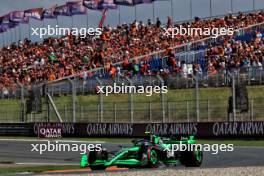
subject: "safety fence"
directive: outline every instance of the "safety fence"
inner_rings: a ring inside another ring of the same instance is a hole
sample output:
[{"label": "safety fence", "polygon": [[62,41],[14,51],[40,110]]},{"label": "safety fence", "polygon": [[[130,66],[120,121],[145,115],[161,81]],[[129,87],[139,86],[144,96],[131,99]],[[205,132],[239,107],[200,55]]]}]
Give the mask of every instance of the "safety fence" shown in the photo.
[{"label": "safety fence", "polygon": [[[245,112],[236,111],[236,120],[262,120],[264,111],[264,94],[263,90],[264,76],[264,72],[255,67],[255,70],[249,69],[237,70],[232,73],[225,71],[216,75],[189,75],[186,77],[179,75],[166,75],[131,77],[123,77],[111,79],[95,78],[85,80],[81,78],[67,79],[31,87],[23,87],[17,92],[21,99],[4,99],[0,101],[0,122],[36,122],[51,121],[55,122],[59,121],[66,122],[144,122],[148,121],[153,122],[194,122],[199,121],[203,122],[210,121],[230,121],[233,117],[230,108],[229,99],[235,88],[232,84],[238,85],[242,82],[247,85],[248,95],[248,110]],[[110,93],[108,94],[100,92],[98,87],[105,87],[109,86],[113,87],[116,86],[128,86],[133,85],[137,89],[141,86],[145,88],[146,92],[142,93]],[[168,93],[157,93],[152,91],[154,86],[167,86]],[[152,88],[147,91],[146,87]]]},{"label": "safety fence", "polygon": [[174,89],[195,88],[195,79],[198,75],[198,81],[199,87],[226,87],[230,86],[230,73],[232,70],[235,74],[235,78],[237,81],[242,80],[249,86],[252,85],[264,85],[264,69],[261,67],[243,67],[239,69],[230,70],[226,69],[220,70],[216,74],[204,73],[198,73],[195,75],[191,72],[186,74],[182,73],[165,74],[151,75],[119,76],[112,78],[98,77],[84,78],[80,77],[68,78],[58,80],[51,82],[30,86],[24,86],[19,84],[12,88],[8,89],[4,89],[0,94],[0,99],[10,99],[21,98],[22,96],[27,97],[29,96],[28,90],[34,87],[41,87],[42,93],[44,85],[48,85],[47,86],[51,95],[72,95],[72,86],[69,82],[69,80],[73,81],[76,92],[77,95],[81,95],[96,94],[97,90],[96,87],[101,84],[105,86],[114,84],[121,85],[121,84],[128,85],[131,80],[133,83],[133,85],[137,85],[150,86],[158,85],[162,82],[157,78],[160,77],[166,86],[170,89]]},{"label": "safety fence", "polygon": [[[88,97],[83,98],[77,97],[77,101],[75,107],[75,119],[73,119],[73,108],[69,100],[62,97],[56,97],[54,101],[63,123],[64,122],[88,122],[95,123],[99,122],[108,123],[144,123],[148,122],[155,123],[161,123],[165,122],[169,123],[178,122],[213,122],[217,121],[222,122],[230,121],[230,114],[228,111],[228,99],[217,99],[199,100],[199,121],[197,118],[197,109],[195,100],[188,100],[176,101],[168,100],[164,101],[150,100],[148,102],[126,101],[121,102],[109,101],[109,99],[105,102],[90,102]],[[249,110],[245,113],[237,113],[236,121],[247,121],[245,120],[254,121],[263,120],[264,108],[264,104],[263,97],[259,98],[249,99]],[[0,113],[1,111],[0,120],[1,123],[16,123],[21,122],[21,108],[18,101],[14,103],[1,104]],[[32,111],[24,116],[24,122],[58,122],[56,114],[52,109],[46,109],[46,104],[43,104],[43,108],[41,112],[36,112]],[[123,96],[122,99],[126,99]]]}]

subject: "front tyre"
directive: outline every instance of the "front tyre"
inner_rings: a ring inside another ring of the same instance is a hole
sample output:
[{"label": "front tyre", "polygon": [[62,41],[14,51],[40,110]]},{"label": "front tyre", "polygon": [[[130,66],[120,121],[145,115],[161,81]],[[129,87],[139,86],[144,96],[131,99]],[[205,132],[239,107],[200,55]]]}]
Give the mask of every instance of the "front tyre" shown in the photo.
[{"label": "front tyre", "polygon": [[81,156],[81,159],[80,166],[83,168],[88,166],[88,158],[86,154],[85,154]]},{"label": "front tyre", "polygon": [[91,170],[104,170],[106,169],[106,165],[105,167],[104,163],[100,164],[95,164],[97,160],[101,160],[106,161],[108,159],[108,155],[107,151],[101,150],[103,151],[90,151],[88,156],[88,160],[89,166]]},{"label": "front tyre", "polygon": [[148,148],[147,152],[148,166],[149,167],[154,168],[158,167],[159,160],[158,159],[158,154],[156,150],[154,148],[150,147],[151,148]]}]

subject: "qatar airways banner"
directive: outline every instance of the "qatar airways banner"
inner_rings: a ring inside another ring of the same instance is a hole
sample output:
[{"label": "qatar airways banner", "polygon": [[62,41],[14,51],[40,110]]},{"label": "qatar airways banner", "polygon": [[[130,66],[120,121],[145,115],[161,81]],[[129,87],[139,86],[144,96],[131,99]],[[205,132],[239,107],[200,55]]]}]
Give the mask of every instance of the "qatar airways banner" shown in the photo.
[{"label": "qatar airways banner", "polygon": [[38,127],[38,131],[37,131],[39,139],[40,138],[61,138],[62,136],[62,128],[59,126],[50,126],[42,125],[44,126],[39,125]]},{"label": "qatar airways banner", "polygon": [[150,131],[157,135],[164,136],[180,136],[193,135],[199,138],[234,138],[238,137],[255,138],[264,138],[264,122],[223,122],[201,123],[132,123],[68,123],[33,123],[34,135],[37,135],[38,133],[39,126],[46,126],[46,128],[60,128],[62,136],[67,137],[67,136],[76,137],[144,137],[146,131]]},{"label": "qatar airways banner", "polygon": [[39,123],[21,123],[23,124],[15,123],[4,123],[0,124],[0,135],[20,135],[24,136],[47,137],[49,138],[54,137],[127,137],[131,138],[144,137],[146,131],[150,131],[157,135],[170,137],[171,136],[182,136],[193,135],[199,138],[260,138],[264,139],[264,121],[259,121],[253,122],[221,122],[199,123],[130,123],[45,123],[47,122]]}]

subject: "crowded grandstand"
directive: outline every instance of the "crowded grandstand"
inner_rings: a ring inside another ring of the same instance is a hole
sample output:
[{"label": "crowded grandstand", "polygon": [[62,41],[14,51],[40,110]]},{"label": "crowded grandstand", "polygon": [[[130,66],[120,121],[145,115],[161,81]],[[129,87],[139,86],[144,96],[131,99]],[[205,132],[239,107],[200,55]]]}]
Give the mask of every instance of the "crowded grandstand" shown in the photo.
[{"label": "crowded grandstand", "polygon": [[[77,75],[85,79],[95,76],[107,78],[123,76],[158,75],[178,74],[184,78],[191,77],[197,73],[206,73],[210,75],[214,75],[227,69],[246,67],[256,67],[261,71],[263,64],[263,28],[257,28],[253,26],[262,24],[264,20],[264,11],[259,12],[245,13],[240,13],[236,15],[229,15],[219,18],[202,19],[195,17],[193,21],[173,24],[172,20],[169,16],[165,25],[157,18],[156,22],[152,22],[149,19],[145,25],[142,21],[135,21],[129,25],[125,23],[116,27],[105,26],[101,36],[91,36],[83,37],[70,34],[62,37],[54,37],[46,38],[43,42],[35,43],[26,38],[22,41],[15,42],[8,46],[4,47],[0,50],[0,88],[5,96],[11,90],[16,89],[17,84],[30,85],[43,82],[55,80],[70,76]],[[213,28],[228,27],[233,28],[237,31],[234,36],[220,36],[212,42],[207,42],[204,36],[195,35],[191,36],[183,35],[178,35],[174,38],[164,34],[164,27],[179,27],[180,25],[185,27],[202,28]],[[191,49],[199,51],[199,56],[192,60],[179,58],[179,53],[190,51]],[[190,43],[195,43],[197,40],[198,46],[180,51],[175,50],[175,47],[186,45]],[[104,70],[103,74],[99,74],[92,70],[100,68]],[[242,34],[238,29],[246,29]],[[151,53],[159,53],[158,57]]]}]

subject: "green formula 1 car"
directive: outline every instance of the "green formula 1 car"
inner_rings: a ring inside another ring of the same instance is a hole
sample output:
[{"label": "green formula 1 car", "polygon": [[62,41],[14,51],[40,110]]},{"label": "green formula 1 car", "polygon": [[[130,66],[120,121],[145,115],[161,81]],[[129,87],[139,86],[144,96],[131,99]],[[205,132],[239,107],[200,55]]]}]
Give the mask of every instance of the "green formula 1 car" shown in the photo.
[{"label": "green formula 1 car", "polygon": [[191,144],[195,144],[194,136],[184,137],[179,138],[181,139],[166,138],[162,138],[158,136],[147,133],[149,138],[147,139],[132,140],[133,146],[129,148],[123,148],[119,151],[114,153],[108,152],[105,148],[100,151],[91,151],[87,154],[81,156],[81,167],[89,167],[93,170],[101,170],[105,169],[109,166],[126,167],[126,168],[157,167],[162,163],[166,165],[177,165],[180,163],[186,166],[191,167],[198,167],[201,165],[203,158],[203,154],[200,148],[193,151],[185,150],[184,151],[174,150],[177,145],[181,144],[186,145]]}]

